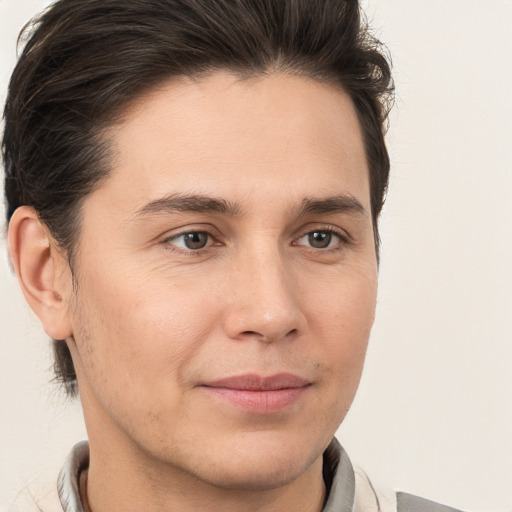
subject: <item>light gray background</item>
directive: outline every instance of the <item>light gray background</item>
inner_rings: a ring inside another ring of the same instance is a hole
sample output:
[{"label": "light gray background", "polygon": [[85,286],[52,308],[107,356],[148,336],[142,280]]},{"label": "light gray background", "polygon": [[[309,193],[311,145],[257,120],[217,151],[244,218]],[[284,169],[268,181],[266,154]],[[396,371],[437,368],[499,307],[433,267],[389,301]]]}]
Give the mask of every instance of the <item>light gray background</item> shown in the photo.
[{"label": "light gray background", "polygon": [[[378,312],[362,384],[353,407],[338,434],[351,457],[384,487],[396,487],[476,512],[512,511],[512,154],[512,0],[370,0],[364,4],[380,37],[387,43],[393,55],[398,96],[389,139],[393,168],[389,198],[382,221],[383,251]],[[79,405],[68,403],[51,383],[49,343],[21,296],[7,262],[5,243],[0,246],[0,315],[1,337],[0,379],[0,511],[15,510],[11,503],[17,498],[20,510],[29,510],[26,501],[31,495],[49,512],[58,469],[72,444],[85,436]],[[35,0],[0,0],[0,100],[4,101],[7,81],[15,61],[15,38],[22,24],[47,3]]]}]

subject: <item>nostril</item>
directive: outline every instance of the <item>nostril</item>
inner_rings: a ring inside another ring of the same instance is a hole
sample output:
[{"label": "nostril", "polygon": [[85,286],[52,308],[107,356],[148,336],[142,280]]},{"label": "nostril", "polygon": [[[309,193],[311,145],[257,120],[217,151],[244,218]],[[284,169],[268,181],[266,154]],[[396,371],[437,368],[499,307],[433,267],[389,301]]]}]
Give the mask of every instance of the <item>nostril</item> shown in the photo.
[{"label": "nostril", "polygon": [[253,331],[245,331],[241,333],[243,334],[241,335],[250,336],[259,336],[264,337],[263,335],[257,332]]},{"label": "nostril", "polygon": [[[255,338],[259,340],[268,343],[281,336],[268,336],[262,333],[255,331],[243,331],[241,334],[242,337],[247,338]],[[297,329],[294,328],[285,334],[284,337],[291,336],[295,335],[297,333]]]}]

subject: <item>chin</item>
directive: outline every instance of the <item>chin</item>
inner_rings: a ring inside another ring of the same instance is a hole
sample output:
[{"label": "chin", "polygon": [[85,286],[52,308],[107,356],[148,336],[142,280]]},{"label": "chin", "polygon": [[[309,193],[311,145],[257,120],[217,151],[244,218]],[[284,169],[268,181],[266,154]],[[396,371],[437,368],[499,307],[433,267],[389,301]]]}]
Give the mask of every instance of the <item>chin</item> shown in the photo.
[{"label": "chin", "polygon": [[297,461],[292,461],[288,459],[280,461],[270,457],[267,461],[254,460],[238,461],[228,467],[224,467],[222,472],[216,472],[209,477],[210,483],[220,488],[243,491],[263,491],[283,487],[291,483],[301,476],[308,469],[308,465]]},{"label": "chin", "polygon": [[[195,468],[196,476],[217,487],[234,490],[257,491],[269,490],[288,485],[304,474],[323,453],[324,446],[310,446],[305,440],[301,443],[291,439],[286,442],[281,439],[265,439],[266,436],[256,436],[256,439],[246,440],[238,443],[232,442],[230,449],[221,449],[216,453],[210,453],[210,460],[216,460],[215,464],[210,466],[206,459],[201,460],[204,471],[199,467]],[[317,444],[317,440],[310,444]]]}]

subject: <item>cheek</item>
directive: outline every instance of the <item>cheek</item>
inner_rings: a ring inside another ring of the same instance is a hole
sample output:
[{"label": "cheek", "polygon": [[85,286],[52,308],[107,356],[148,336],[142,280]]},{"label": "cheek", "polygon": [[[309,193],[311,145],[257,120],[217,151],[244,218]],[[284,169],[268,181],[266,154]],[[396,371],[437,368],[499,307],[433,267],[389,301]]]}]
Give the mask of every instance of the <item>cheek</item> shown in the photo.
[{"label": "cheek", "polygon": [[213,328],[217,315],[213,301],[203,294],[203,298],[199,301],[197,290],[163,279],[147,280],[138,282],[135,278],[120,280],[105,276],[99,276],[95,279],[88,279],[87,284],[80,289],[78,300],[79,306],[76,324],[80,333],[77,341],[85,370],[95,371],[94,379],[102,382],[105,387],[125,389],[136,381],[139,385],[139,392],[154,393],[157,386],[182,381],[196,353]]},{"label": "cheek", "polygon": [[317,335],[323,352],[322,356],[330,368],[330,375],[335,381],[343,380],[345,386],[354,382],[357,387],[375,314],[377,283],[377,276],[375,272],[369,271],[365,273],[349,272],[329,281],[318,293],[309,295],[308,315],[311,331]]},{"label": "cheek", "polygon": [[373,323],[375,312],[377,288],[377,274],[373,266],[366,266],[361,268],[347,267],[318,281],[316,287],[303,283],[304,288],[300,295],[306,298],[309,316],[312,321],[318,320],[318,327],[334,335],[338,333],[343,339],[348,335],[358,337],[367,337]]}]

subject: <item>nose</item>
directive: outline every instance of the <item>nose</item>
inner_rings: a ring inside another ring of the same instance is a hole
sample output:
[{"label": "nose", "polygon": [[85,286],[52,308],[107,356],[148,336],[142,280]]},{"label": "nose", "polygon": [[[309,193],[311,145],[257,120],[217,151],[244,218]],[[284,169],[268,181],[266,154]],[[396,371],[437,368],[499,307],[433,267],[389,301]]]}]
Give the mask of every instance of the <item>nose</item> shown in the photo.
[{"label": "nose", "polygon": [[230,276],[230,304],[225,319],[225,330],[230,338],[238,340],[248,340],[253,339],[265,343],[270,343],[285,339],[292,339],[303,331],[306,320],[298,300],[297,283],[277,249],[260,250],[241,257],[234,264]]}]

